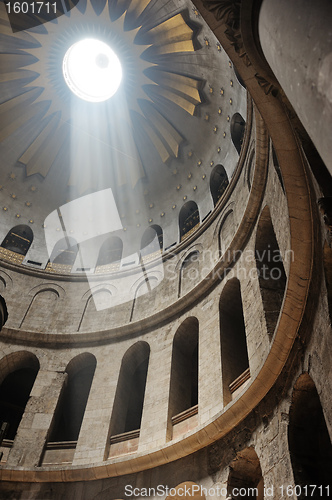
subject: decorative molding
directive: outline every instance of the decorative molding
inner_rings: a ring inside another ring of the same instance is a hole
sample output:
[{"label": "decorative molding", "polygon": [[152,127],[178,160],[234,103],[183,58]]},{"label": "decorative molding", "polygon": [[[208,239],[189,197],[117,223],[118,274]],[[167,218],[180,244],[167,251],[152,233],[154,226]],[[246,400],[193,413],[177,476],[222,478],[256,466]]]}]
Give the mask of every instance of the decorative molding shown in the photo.
[{"label": "decorative molding", "polygon": [[270,82],[265,78],[257,73],[256,72],[255,77],[259,85],[263,90],[266,95],[267,95],[274,92],[272,91],[277,91],[277,88]]},{"label": "decorative molding", "polygon": [[207,10],[213,13],[213,14],[218,21],[224,21],[226,27],[225,34],[231,43],[237,53],[243,60],[246,66],[250,66],[251,62],[244,48],[240,26],[240,12],[241,0],[203,0],[203,4]]}]

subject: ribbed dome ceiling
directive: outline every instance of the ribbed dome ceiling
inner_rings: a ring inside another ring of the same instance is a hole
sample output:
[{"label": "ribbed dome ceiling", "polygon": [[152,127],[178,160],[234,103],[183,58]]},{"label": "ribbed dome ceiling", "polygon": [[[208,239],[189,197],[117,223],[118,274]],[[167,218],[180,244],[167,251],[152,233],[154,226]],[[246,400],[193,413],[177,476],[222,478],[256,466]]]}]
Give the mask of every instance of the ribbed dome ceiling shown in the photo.
[{"label": "ribbed dome ceiling", "polygon": [[[17,224],[29,224],[39,241],[43,241],[43,224],[48,215],[62,205],[83,195],[107,188],[113,189],[123,224],[132,223],[145,227],[152,223],[168,225],[176,218],[185,200],[193,200],[207,212],[210,204],[209,179],[213,165],[223,164],[230,178],[236,166],[237,153],[231,141],[230,122],[235,111],[245,117],[246,103],[245,91],[238,82],[231,64],[214,36],[190,2],[136,1],[81,0],[68,13],[28,31],[12,33],[3,3],[0,16],[1,40],[0,68],[1,76],[0,134],[1,144],[1,208],[3,212],[3,238],[9,229]],[[95,38],[105,42],[117,53],[123,68],[123,81],[116,95],[102,103],[85,102],[74,95],[64,81],[62,66],[64,55],[72,44],[84,38]]]}]

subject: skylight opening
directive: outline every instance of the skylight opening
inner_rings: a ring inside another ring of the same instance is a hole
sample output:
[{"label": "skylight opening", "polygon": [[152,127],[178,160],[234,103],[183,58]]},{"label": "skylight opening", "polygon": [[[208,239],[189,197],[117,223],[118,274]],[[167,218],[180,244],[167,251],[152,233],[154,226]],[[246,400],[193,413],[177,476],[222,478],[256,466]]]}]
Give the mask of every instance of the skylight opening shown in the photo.
[{"label": "skylight opening", "polygon": [[74,94],[85,101],[94,102],[102,102],[111,98],[117,91],[121,83],[122,77],[122,67],[119,59],[111,47],[104,42],[96,39],[84,39],[73,44],[67,51],[63,60],[63,74],[67,85]]}]

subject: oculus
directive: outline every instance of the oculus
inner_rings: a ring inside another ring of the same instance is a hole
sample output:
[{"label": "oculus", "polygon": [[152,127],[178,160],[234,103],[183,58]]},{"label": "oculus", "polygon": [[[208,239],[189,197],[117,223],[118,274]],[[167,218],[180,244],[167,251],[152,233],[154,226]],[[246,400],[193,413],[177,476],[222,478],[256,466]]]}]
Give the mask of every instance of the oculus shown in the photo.
[{"label": "oculus", "polygon": [[120,85],[122,78],[122,67],[119,59],[109,45],[99,40],[88,38],[79,41],[73,44],[67,51],[64,57],[62,66],[64,78],[67,85],[74,94],[84,100],[92,102],[100,102],[105,101],[112,97],[117,91]]}]

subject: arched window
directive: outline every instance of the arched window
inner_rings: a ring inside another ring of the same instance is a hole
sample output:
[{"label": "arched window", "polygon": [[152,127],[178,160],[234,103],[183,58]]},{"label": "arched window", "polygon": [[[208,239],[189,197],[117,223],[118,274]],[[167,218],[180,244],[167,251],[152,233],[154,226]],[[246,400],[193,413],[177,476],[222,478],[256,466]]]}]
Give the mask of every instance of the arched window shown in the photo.
[{"label": "arched window", "polygon": [[241,493],[241,499],[243,498],[247,500],[251,499],[264,500],[264,483],[259,459],[253,447],[249,447],[239,452],[234,460],[230,463],[230,470],[227,487],[229,498],[238,498],[240,491]]},{"label": "arched window", "polygon": [[224,405],[228,404],[232,400],[232,396],[239,387],[250,377],[245,325],[244,321],[240,283],[237,278],[232,278],[225,286],[222,292],[220,300],[220,330],[221,350],[223,391]]},{"label": "arched window", "polygon": [[199,225],[200,219],[198,207],[196,203],[192,201],[188,201],[190,202],[185,203],[181,209],[179,215],[180,240],[187,236],[195,227]]},{"label": "arched window", "polygon": [[39,370],[39,362],[35,355],[25,351],[11,354],[2,359],[0,363],[1,368],[2,382],[0,388],[0,422],[6,422],[9,424],[6,436],[7,439],[13,440],[15,436],[25,410],[30,394],[32,388]]},{"label": "arched window", "polygon": [[[288,438],[290,454],[294,477],[294,483],[303,487],[307,485],[320,485],[324,487],[331,484],[332,456],[332,446],[319,397],[314,382],[308,374],[304,374],[299,377],[294,387],[292,398],[292,403],[289,416]],[[312,498],[320,498],[325,497],[326,490],[323,489],[323,494],[317,490]]]},{"label": "arched window", "polygon": [[261,214],[257,228],[255,252],[257,270],[260,288],[264,309],[267,331],[271,339],[276,326],[284,295],[286,284],[286,276],[281,255],[273,227],[269,209],[266,205]]},{"label": "arched window", "polygon": [[225,168],[221,165],[216,165],[213,170],[211,174],[210,181],[210,189],[214,204],[215,206],[218,201],[222,196],[226,189],[229,183],[228,177]]},{"label": "arched window", "polygon": [[64,389],[56,409],[49,440],[50,442],[67,441],[77,441],[82,423],[87,402],[95,370],[96,366],[96,359],[91,353],[82,353],[70,361],[66,369],[68,376]]},{"label": "arched window", "polygon": [[162,251],[163,247],[163,233],[162,228],[158,225],[153,225],[148,227],[143,234],[141,241],[141,254],[143,257],[159,251]]},{"label": "arched window", "polygon": [[185,320],[178,329],[174,337],[173,346],[171,368],[170,393],[169,400],[169,426],[172,426],[172,418],[194,407],[198,404],[198,340],[199,324],[197,318],[191,317]]},{"label": "arched window", "polygon": [[113,236],[109,236],[103,243],[101,246],[98,257],[96,266],[100,266],[114,264],[118,263],[120,265],[121,260],[123,251],[123,243],[120,237]]},{"label": "arched window", "polygon": [[242,144],[245,130],[245,121],[244,119],[239,113],[235,113],[232,117],[230,126],[231,134],[231,138],[234,145],[238,153],[239,155],[240,153]]},{"label": "arched window", "polygon": [[146,342],[140,341],[128,349],[123,358],[120,370],[111,421],[111,434],[112,436],[133,431],[140,429],[143,410],[144,399],[148,367],[150,351],[149,345]]},{"label": "arched window", "polygon": [[26,255],[30,247],[33,240],[33,233],[30,227],[25,225],[17,225],[8,232],[1,245],[1,247],[11,251],[22,255]]},{"label": "arched window", "polygon": [[78,251],[78,244],[74,238],[68,237],[70,238],[64,238],[60,240],[56,243],[54,247],[50,258],[50,262],[56,264],[69,266],[73,266],[74,262],[75,262]]}]

